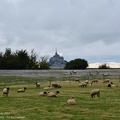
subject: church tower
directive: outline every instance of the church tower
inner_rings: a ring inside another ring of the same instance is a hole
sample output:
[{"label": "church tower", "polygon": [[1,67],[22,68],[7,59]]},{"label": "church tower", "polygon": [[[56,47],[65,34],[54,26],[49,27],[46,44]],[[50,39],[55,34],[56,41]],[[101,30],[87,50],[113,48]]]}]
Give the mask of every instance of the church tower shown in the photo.
[{"label": "church tower", "polygon": [[51,68],[64,68],[64,67],[67,62],[68,61],[63,60],[65,59],[57,53],[57,49],[54,56],[50,58],[49,63],[51,66]]},{"label": "church tower", "polygon": [[59,56],[57,52],[57,51],[56,49],[55,56]]}]

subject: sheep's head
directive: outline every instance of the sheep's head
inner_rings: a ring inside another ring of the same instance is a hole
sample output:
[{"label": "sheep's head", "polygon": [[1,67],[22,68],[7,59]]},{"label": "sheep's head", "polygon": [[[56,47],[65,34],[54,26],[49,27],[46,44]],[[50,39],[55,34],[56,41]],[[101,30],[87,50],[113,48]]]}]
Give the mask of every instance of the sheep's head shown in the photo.
[{"label": "sheep's head", "polygon": [[61,93],[58,91],[56,91],[56,94]]},{"label": "sheep's head", "polygon": [[70,98],[75,100],[75,97],[72,97]]},{"label": "sheep's head", "polygon": [[92,93],[91,95],[92,99],[94,95]]},{"label": "sheep's head", "polygon": [[7,87],[7,90],[9,90],[9,87]]},{"label": "sheep's head", "polygon": [[25,90],[28,88],[24,87],[24,91]]},{"label": "sheep's head", "polygon": [[113,84],[113,82],[110,83]]},{"label": "sheep's head", "polygon": [[47,94],[46,90],[44,93],[45,94]]},{"label": "sheep's head", "polygon": [[109,82],[108,87],[111,87],[111,84]]}]

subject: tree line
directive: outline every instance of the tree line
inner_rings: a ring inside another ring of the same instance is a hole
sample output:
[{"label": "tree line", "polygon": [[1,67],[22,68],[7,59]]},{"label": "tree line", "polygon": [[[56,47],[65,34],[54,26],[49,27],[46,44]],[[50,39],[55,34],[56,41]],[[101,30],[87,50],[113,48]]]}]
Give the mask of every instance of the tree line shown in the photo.
[{"label": "tree line", "polygon": [[49,69],[50,66],[47,60],[49,59],[45,56],[44,56],[39,59],[37,59],[37,55],[34,50],[35,49],[32,49],[30,55],[29,54],[27,51],[28,50],[17,50],[14,52],[12,52],[10,48],[6,48],[5,51],[6,52],[0,52],[0,69]]},{"label": "tree line", "polygon": [[[50,65],[48,61],[48,57],[46,56],[44,56],[39,59],[36,57],[38,57],[35,51],[33,50],[35,49],[32,49],[30,54],[26,51],[28,50],[17,50],[14,52],[11,51],[11,48],[7,48],[6,47],[5,52],[0,52],[0,69],[50,69]],[[72,60],[68,62],[67,62],[64,68],[65,69],[86,69],[88,65],[87,61],[83,59],[74,59],[76,60]]]},{"label": "tree line", "polygon": [[[10,48],[6,48],[5,51],[6,52],[0,52],[0,69],[50,69],[50,65],[48,61],[48,57],[46,56],[44,56],[39,59],[36,57],[38,57],[35,51],[33,50],[35,49],[32,49],[30,54],[26,51],[28,50],[17,50],[14,52],[12,52]],[[63,68],[66,69],[86,69],[89,65],[87,61],[88,60],[78,58],[73,60],[72,60],[66,63],[65,67]],[[109,69],[110,67],[105,64],[98,66],[98,69]]]}]

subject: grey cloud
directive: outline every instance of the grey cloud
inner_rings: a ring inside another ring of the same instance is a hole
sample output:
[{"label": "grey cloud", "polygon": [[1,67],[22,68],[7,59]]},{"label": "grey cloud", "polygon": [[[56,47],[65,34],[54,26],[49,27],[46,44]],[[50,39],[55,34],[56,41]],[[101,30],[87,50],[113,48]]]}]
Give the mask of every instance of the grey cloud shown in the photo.
[{"label": "grey cloud", "polygon": [[120,39],[120,33],[97,33],[93,34],[87,34],[81,35],[81,38],[85,44],[86,42],[89,43],[98,41],[102,41],[106,44],[120,43],[119,37]]},{"label": "grey cloud", "polygon": [[[116,48],[116,44],[120,44],[120,16],[119,18],[120,12],[120,0],[102,0],[98,1],[94,0],[15,0],[0,0],[0,17],[1,15],[0,24],[0,35],[0,43],[3,43],[0,45],[1,49],[0,50],[6,47],[6,46],[13,47],[16,49],[20,48],[31,49],[35,48],[35,50],[40,51],[40,54],[44,53],[52,54],[53,50],[58,49],[62,53],[69,58],[72,56],[76,57],[85,54],[87,52],[92,55],[97,55],[91,51],[95,51],[96,47],[100,44],[107,48],[105,50],[107,54],[107,50],[108,49],[112,50],[114,46]],[[99,51],[99,54],[103,54],[102,47]],[[115,54],[113,50],[110,54]],[[92,46],[92,43],[97,46]],[[5,47],[1,47],[2,44]],[[118,45],[117,47],[118,51],[119,51]],[[88,51],[88,46],[90,50]],[[118,54],[120,53],[116,51]]]}]

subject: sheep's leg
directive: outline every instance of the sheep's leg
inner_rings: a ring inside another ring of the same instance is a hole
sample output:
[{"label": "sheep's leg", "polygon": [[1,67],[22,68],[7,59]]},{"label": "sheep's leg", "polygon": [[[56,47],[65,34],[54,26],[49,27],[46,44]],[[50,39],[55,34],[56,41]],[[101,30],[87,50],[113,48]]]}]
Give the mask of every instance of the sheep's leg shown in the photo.
[{"label": "sheep's leg", "polygon": [[95,95],[92,94],[91,97],[94,98],[95,98]]},{"label": "sheep's leg", "polygon": [[97,97],[100,97],[100,94],[97,94]]}]

